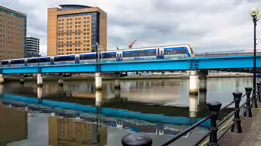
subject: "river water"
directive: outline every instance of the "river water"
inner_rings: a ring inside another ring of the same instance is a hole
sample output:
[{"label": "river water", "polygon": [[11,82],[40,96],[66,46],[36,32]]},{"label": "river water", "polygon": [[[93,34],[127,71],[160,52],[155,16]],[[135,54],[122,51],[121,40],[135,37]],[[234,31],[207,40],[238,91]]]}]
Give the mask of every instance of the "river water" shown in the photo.
[{"label": "river water", "polygon": [[[44,146],[51,145],[55,146],[62,145],[97,145],[120,146],[122,137],[130,133],[139,132],[145,134],[153,139],[153,145],[158,145],[172,138],[174,135],[188,127],[207,114],[207,110],[204,103],[211,101],[220,101],[224,106],[233,100],[232,92],[237,91],[244,92],[244,87],[251,87],[252,83],[252,78],[208,78],[206,97],[200,97],[205,94],[200,94],[199,97],[190,97],[188,93],[189,89],[189,79],[144,80],[125,80],[121,81],[121,89],[114,89],[114,81],[103,81],[103,92],[96,92],[94,86],[94,81],[66,81],[63,86],[58,86],[57,82],[46,82],[42,88],[37,87],[34,82],[25,82],[25,84],[19,84],[19,82],[10,82],[1,87],[5,96],[17,96],[28,99],[39,99],[39,104],[37,108],[29,108],[29,110],[23,106],[15,107],[13,100],[1,101],[0,120],[0,145],[11,145],[9,146],[23,145]],[[103,113],[83,112],[77,112],[73,110],[61,110],[54,115],[44,111],[40,107],[44,100],[56,102],[51,109],[65,102],[88,109],[94,107],[104,111]],[[172,145],[190,145],[208,131],[207,126],[203,126],[177,141]],[[81,119],[78,119],[79,114],[81,115]]]}]

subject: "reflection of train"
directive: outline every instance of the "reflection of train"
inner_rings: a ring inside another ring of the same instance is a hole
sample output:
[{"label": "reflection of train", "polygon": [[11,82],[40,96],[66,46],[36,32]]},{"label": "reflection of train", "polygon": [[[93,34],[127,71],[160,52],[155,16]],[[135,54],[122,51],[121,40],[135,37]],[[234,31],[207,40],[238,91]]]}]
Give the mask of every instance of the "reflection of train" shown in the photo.
[{"label": "reflection of train", "polygon": [[80,54],[75,54],[55,56],[25,58],[6,60],[2,60],[1,62],[1,66],[3,67],[18,66],[25,66],[44,65],[67,64],[91,63],[94,63],[99,58],[101,62],[106,61],[124,61],[133,60],[156,59],[176,59],[188,57],[192,57],[194,56],[193,51],[190,45],[172,45],[170,46],[166,46],[152,47],[146,48],[132,49],[124,50],[108,51],[100,52],[99,55],[95,52]]}]

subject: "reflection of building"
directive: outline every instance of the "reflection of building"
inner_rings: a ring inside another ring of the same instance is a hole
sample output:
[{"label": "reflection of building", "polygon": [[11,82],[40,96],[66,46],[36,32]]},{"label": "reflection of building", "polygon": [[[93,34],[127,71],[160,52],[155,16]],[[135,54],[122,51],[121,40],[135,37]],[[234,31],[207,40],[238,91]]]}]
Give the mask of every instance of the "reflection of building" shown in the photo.
[{"label": "reflection of building", "polygon": [[[107,133],[107,128],[102,126],[97,126],[96,124],[92,124],[82,121],[78,121],[74,119],[67,119],[55,117],[49,117],[49,145],[56,146],[60,145],[75,146],[102,146],[106,145],[108,136]],[[97,142],[95,141],[100,141],[95,144],[92,142]]]},{"label": "reflection of building", "polygon": [[26,18],[27,20],[26,15],[21,13],[2,6],[0,6],[0,60],[18,58],[23,58],[24,56],[25,45],[26,29],[26,25],[27,23]]},{"label": "reflection of building", "polygon": [[20,111],[14,108],[10,108],[4,107],[3,106],[2,102],[0,102],[0,144],[1,146],[11,142],[18,141],[25,139],[27,139],[27,112],[23,111]]},{"label": "reflection of building", "polygon": [[58,55],[75,54],[91,52],[96,52],[96,43],[99,43],[101,50],[107,50],[107,15],[104,11],[97,7],[93,7],[81,5],[60,5],[59,8],[49,8],[48,11],[48,56]]}]

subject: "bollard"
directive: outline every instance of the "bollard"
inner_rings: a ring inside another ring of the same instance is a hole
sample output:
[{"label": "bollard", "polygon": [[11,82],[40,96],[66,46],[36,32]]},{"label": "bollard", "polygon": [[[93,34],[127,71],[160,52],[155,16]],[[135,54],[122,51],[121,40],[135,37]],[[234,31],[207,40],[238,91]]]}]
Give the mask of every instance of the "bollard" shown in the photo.
[{"label": "bollard", "polygon": [[261,84],[259,83],[257,83],[257,94],[256,94],[258,98],[259,102],[261,102],[260,95],[260,86]]},{"label": "bollard", "polygon": [[250,99],[252,88],[248,87],[246,89],[245,87],[246,95],[247,95],[246,102],[246,110],[244,114],[245,117],[252,117],[251,107],[250,102],[251,99]]},{"label": "bollard", "polygon": [[133,134],[129,134],[123,137],[122,140],[122,145],[125,146],[152,146],[152,142],[153,143],[151,138],[145,135],[139,133],[135,133]]},{"label": "bollard", "polygon": [[236,133],[242,133],[242,130],[240,116],[240,110],[239,105],[241,100],[242,94],[241,92],[233,92],[234,99],[235,103],[235,111],[233,123],[231,130],[231,132]]},{"label": "bollard", "polygon": [[219,144],[217,142],[217,134],[218,130],[217,125],[217,121],[219,114],[220,109],[222,104],[219,102],[209,102],[211,103],[207,103],[207,106],[209,111],[211,123],[211,128],[209,128],[213,131],[210,134],[210,138],[208,144],[206,145],[211,146],[219,146]]}]

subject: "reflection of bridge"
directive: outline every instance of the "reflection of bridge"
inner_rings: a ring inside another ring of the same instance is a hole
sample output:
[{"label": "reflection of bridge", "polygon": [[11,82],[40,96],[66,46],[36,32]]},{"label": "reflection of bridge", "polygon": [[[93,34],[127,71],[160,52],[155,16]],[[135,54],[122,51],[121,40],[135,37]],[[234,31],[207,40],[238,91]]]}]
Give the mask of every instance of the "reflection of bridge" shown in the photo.
[{"label": "reflection of bridge", "polygon": [[[153,122],[180,125],[191,125],[191,118],[183,117],[182,116],[178,117],[172,117],[161,114],[144,113],[131,111],[126,110],[122,109],[106,108],[102,107],[101,110],[101,114],[105,116],[114,117],[122,117],[132,119],[136,119]],[[3,100],[9,102],[22,102],[26,103],[43,105],[48,107],[55,108],[67,109],[85,112],[90,113],[95,113],[97,112],[97,108],[93,106],[87,106],[76,104],[64,102],[60,102],[48,100],[44,100],[35,98],[31,98],[20,96],[5,93],[3,96]],[[197,121],[201,118],[192,118]],[[208,126],[208,122],[203,125]]]}]

